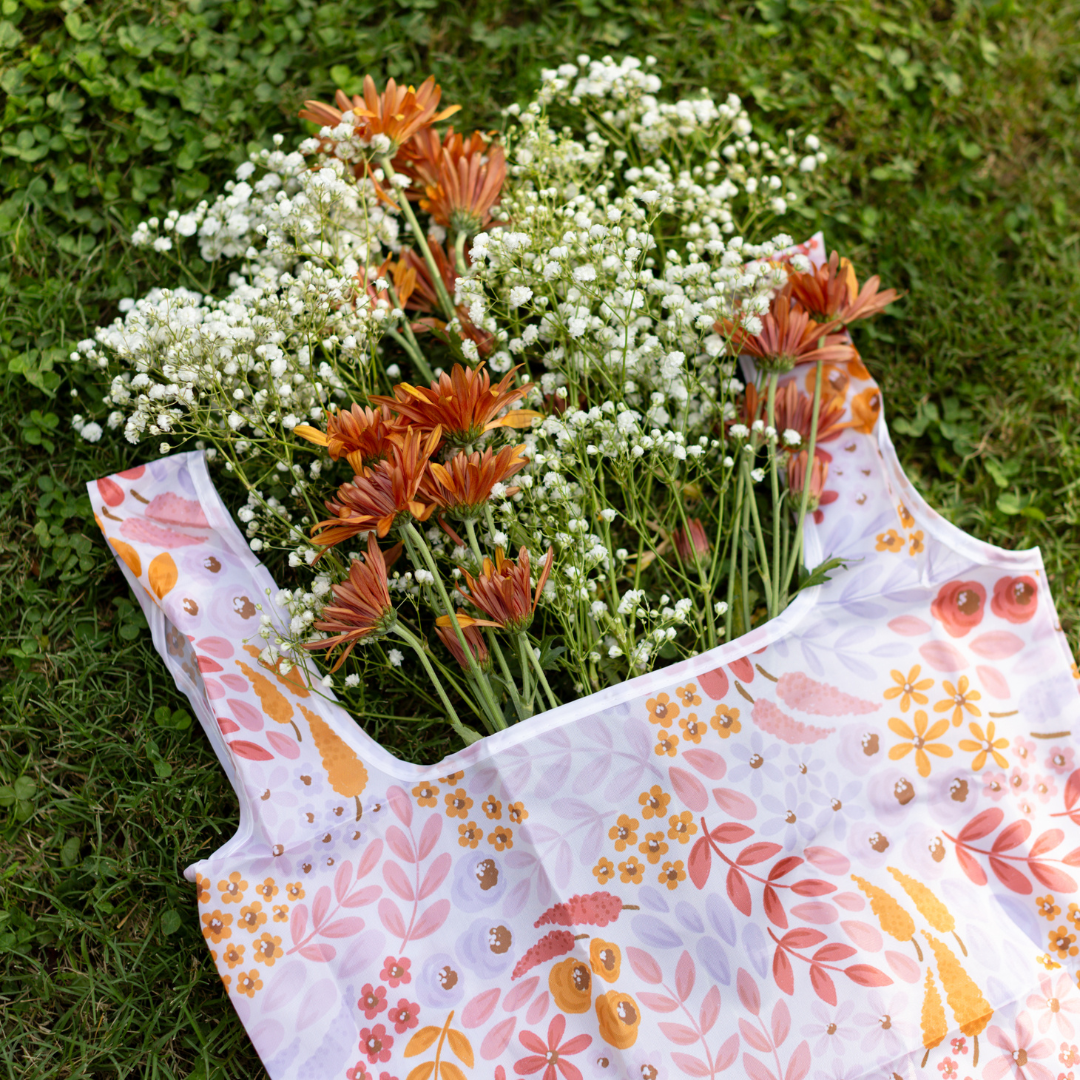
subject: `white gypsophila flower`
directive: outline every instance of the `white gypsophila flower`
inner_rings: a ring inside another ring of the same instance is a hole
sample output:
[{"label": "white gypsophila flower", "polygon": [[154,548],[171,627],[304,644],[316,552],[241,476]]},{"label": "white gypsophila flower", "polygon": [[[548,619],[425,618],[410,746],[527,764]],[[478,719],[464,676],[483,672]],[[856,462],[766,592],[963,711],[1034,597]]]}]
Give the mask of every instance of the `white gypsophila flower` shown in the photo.
[{"label": "white gypsophila flower", "polygon": [[404,659],[404,654],[399,650],[395,648],[391,648],[388,652],[388,658],[391,664],[396,667],[402,666]]},{"label": "white gypsophila flower", "polygon": [[783,440],[785,444],[790,447],[798,446],[802,440],[800,433],[792,428],[786,428],[783,434]]},{"label": "white gypsophila flower", "polygon": [[533,290],[527,286],[514,286],[510,291],[508,304],[512,307],[517,307],[526,303],[533,297]]}]

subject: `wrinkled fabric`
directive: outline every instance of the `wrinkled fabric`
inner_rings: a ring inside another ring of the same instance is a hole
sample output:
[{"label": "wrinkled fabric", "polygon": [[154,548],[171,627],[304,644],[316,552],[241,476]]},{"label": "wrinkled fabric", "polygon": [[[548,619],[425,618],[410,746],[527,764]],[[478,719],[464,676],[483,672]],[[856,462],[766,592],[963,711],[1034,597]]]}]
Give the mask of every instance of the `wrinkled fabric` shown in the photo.
[{"label": "wrinkled fabric", "polygon": [[[532,718],[428,767],[398,761],[364,733],[328,692],[259,665],[261,616],[284,622],[275,589],[211,485],[202,453],[179,454],[90,484],[95,515],[148,618],[156,647],[197,715],[239,798],[240,828],[224,846],[186,871],[197,892],[199,924],[228,996],[272,1079],[411,1080],[712,1077],[722,1072],[762,1080],[880,1077],[1055,1079],[1079,1071],[1080,786],[1078,674],[1059,624],[1039,551],[1003,551],[968,537],[928,508],[902,473],[890,442],[876,385],[851,371],[828,373],[854,424],[824,448],[831,457],[826,499],[807,533],[807,565],[840,555],[848,564],[769,623],[718,649]],[[813,371],[791,374],[812,391]]]}]

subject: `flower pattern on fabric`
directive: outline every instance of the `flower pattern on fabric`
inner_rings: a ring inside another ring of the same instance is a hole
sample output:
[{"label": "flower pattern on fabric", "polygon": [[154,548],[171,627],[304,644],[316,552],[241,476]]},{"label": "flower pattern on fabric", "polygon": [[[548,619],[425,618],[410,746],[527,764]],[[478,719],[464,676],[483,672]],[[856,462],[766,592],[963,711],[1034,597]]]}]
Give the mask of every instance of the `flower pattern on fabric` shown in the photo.
[{"label": "flower pattern on fabric", "polygon": [[273,1080],[319,1075],[357,1080],[528,1080],[659,1080],[740,1075],[811,1080],[903,1073],[905,1080],[1052,1080],[1080,1068],[1080,692],[1037,553],[1000,552],[963,537],[925,505],[898,468],[880,412],[880,395],[859,362],[830,366],[825,378],[850,423],[828,446],[830,495],[807,530],[810,565],[837,554],[846,566],[747,637],[514,727],[427,768],[390,758],[325,690],[261,664],[260,618],[280,619],[274,584],[216,500],[200,455],[180,455],[131,470],[89,490],[94,512],[138,596],[168,664],[244,805],[244,830],[188,871],[212,961]]}]

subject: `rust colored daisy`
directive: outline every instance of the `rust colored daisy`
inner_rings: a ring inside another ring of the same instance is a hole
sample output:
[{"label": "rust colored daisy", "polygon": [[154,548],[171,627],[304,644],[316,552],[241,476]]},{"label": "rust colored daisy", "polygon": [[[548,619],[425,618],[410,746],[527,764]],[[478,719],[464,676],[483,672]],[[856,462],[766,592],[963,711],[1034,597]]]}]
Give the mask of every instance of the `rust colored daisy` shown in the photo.
[{"label": "rust colored daisy", "polygon": [[304,648],[309,651],[332,650],[342,645],[346,646],[331,670],[336,671],[346,660],[356,644],[377,639],[390,631],[396,620],[396,613],[392,605],[388,590],[386,565],[374,533],[369,533],[367,552],[363,561],[353,559],[346,582],[332,585],[334,601],[323,608],[321,619],[314,624],[315,628],[334,635],[321,641],[305,643]]},{"label": "rust colored daisy", "polygon": [[439,179],[439,164],[445,153],[457,157],[485,153],[490,144],[491,137],[480,132],[473,132],[467,136],[450,126],[442,140],[433,128],[420,129],[408,143],[403,145],[393,163],[395,171],[408,177],[412,182],[409,188],[405,189],[410,201],[416,201],[424,197],[426,187],[437,186]]},{"label": "rust colored daisy", "polygon": [[[485,557],[480,574],[475,578],[467,571],[462,571],[468,586],[468,591],[458,586],[458,591],[468,598],[488,619],[475,619],[458,614],[460,625],[490,625],[516,632],[526,630],[531,623],[541,593],[550,573],[554,555],[553,549],[549,549],[534,592],[530,580],[530,561],[527,549],[522,545],[516,561],[506,558],[502,549],[497,547],[495,562]],[[437,624],[449,626],[449,617],[440,615]]]},{"label": "rust colored daisy", "polygon": [[340,90],[335,94],[336,107],[316,101],[306,101],[300,116],[323,126],[336,127],[346,112],[352,112],[363,121],[363,134],[368,140],[377,135],[385,135],[391,144],[387,152],[390,157],[419,131],[454,114],[461,106],[454,105],[438,111],[442,91],[431,75],[419,88],[398,86],[393,78],[388,80],[385,90],[380,94],[372,77],[368,74],[363,81],[363,97],[355,96],[351,100]]},{"label": "rust colored daisy", "polygon": [[[529,460],[522,455],[524,444],[515,447],[503,446],[496,455],[490,448],[470,454],[459,452],[444,465],[436,462],[430,462],[428,475],[423,480],[420,491],[422,497],[434,502],[443,510],[462,518],[475,518],[481,515],[495,485],[502,483],[525,467]],[[512,495],[521,489],[512,486],[505,494]]]},{"label": "rust colored daisy", "polygon": [[[482,632],[477,625],[462,625],[462,632],[477,665],[483,671],[488,671],[492,667],[490,654]],[[447,620],[446,625],[436,625],[436,632],[441,641],[452,654],[463,671],[471,671],[468,660],[453,628]]]},{"label": "rust colored daisy", "polygon": [[[817,509],[821,501],[828,475],[829,466],[827,462],[815,454],[809,477],[809,496],[808,509],[812,511]],[[807,451],[803,450],[788,459],[787,474],[789,489],[800,496],[807,484]]]},{"label": "rust colored daisy", "polygon": [[380,461],[339,488],[336,500],[328,501],[325,506],[336,516],[312,526],[313,543],[326,547],[332,546],[359,534],[373,530],[381,537],[402,520],[411,517],[421,521],[426,521],[434,509],[434,504],[417,499],[417,493],[430,458],[441,438],[441,429],[437,426],[428,434],[412,428],[397,442],[391,443],[391,457]]},{"label": "rust colored daisy", "polygon": [[527,428],[531,426],[533,418],[542,415],[532,410],[511,410],[500,418],[498,414],[522,399],[533,384],[512,388],[517,369],[513,370],[494,386],[482,362],[475,370],[455,364],[449,376],[444,373],[428,387],[415,387],[404,383],[396,385],[394,398],[372,396],[372,404],[386,405],[415,428],[425,431],[440,427],[448,443],[455,445],[470,444],[485,433],[500,427]]},{"label": "rust colored daisy", "polygon": [[420,200],[420,207],[431,215],[435,222],[458,233],[471,235],[491,225],[491,210],[498,200],[507,174],[505,152],[501,146],[478,146],[454,141],[443,149],[437,165],[436,183],[425,185],[425,197]]},{"label": "rust colored daisy", "polygon": [[374,410],[353,403],[349,409],[327,414],[326,433],[306,424],[296,425],[294,433],[317,445],[326,447],[332,459],[347,458],[357,474],[379,461],[389,457],[391,443],[402,438],[404,427],[384,405]]},{"label": "rust colored daisy", "polygon": [[840,258],[837,252],[833,250],[828,263],[807,273],[789,272],[789,286],[794,297],[815,319],[834,320],[843,325],[878,314],[899,297],[897,290],[891,289],[879,292],[880,279],[876,274],[867,281],[860,291],[853,267],[849,260]]},{"label": "rust colored daisy", "polygon": [[757,360],[760,368],[769,372],[786,372],[796,365],[821,361],[846,361],[855,355],[854,347],[843,341],[841,334],[831,333],[840,325],[835,320],[819,325],[797,304],[793,304],[790,295],[785,288],[774,300],[771,310],[762,317],[762,331],[756,335],[751,335],[728,319],[717,324],[717,330],[731,335],[732,347],[741,353],[748,354]]},{"label": "rust colored daisy", "polygon": [[[793,379],[778,391],[775,404],[775,428],[782,433],[789,428],[798,432],[802,441],[800,445],[805,446],[809,444],[813,415],[813,399],[800,392]],[[834,440],[851,424],[842,422],[844,407],[844,397],[837,398],[830,395],[827,400],[823,398],[819,405],[817,436],[817,445]],[[785,448],[795,453],[799,447]]]},{"label": "rust colored daisy", "polygon": [[677,529],[672,534],[671,539],[680,561],[691,564],[695,563],[695,555],[704,556],[710,549],[710,544],[703,525],[699,519],[690,519],[688,523],[688,530]]}]

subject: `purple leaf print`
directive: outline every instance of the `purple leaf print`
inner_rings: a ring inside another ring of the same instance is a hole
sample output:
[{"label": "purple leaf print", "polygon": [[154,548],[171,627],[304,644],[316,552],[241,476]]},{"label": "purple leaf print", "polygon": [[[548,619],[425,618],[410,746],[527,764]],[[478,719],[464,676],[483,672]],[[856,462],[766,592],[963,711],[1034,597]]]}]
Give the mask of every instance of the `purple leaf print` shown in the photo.
[{"label": "purple leaf print", "polygon": [[678,948],[682,943],[681,937],[670,927],[664,922],[654,916],[646,915],[638,915],[632,921],[632,927],[638,938],[653,948],[669,949]]},{"label": "purple leaf print", "polygon": [[304,1000],[297,1015],[296,1026],[299,1031],[309,1026],[322,1016],[330,1012],[340,999],[332,979],[322,979],[313,986],[305,995]]},{"label": "purple leaf print", "polygon": [[385,956],[385,937],[381,931],[374,929],[368,929],[353,940],[338,965],[338,974],[345,978],[350,978],[371,965],[378,959]]},{"label": "purple leaf print", "polygon": [[292,960],[275,969],[273,983],[262,1001],[264,1012],[272,1012],[289,1003],[303,987],[307,976],[307,967],[298,961]]},{"label": "purple leaf print", "polygon": [[695,968],[692,957],[688,951],[684,951],[680,957],[676,967],[675,984],[680,1002],[685,1002],[692,992],[695,980]]}]

